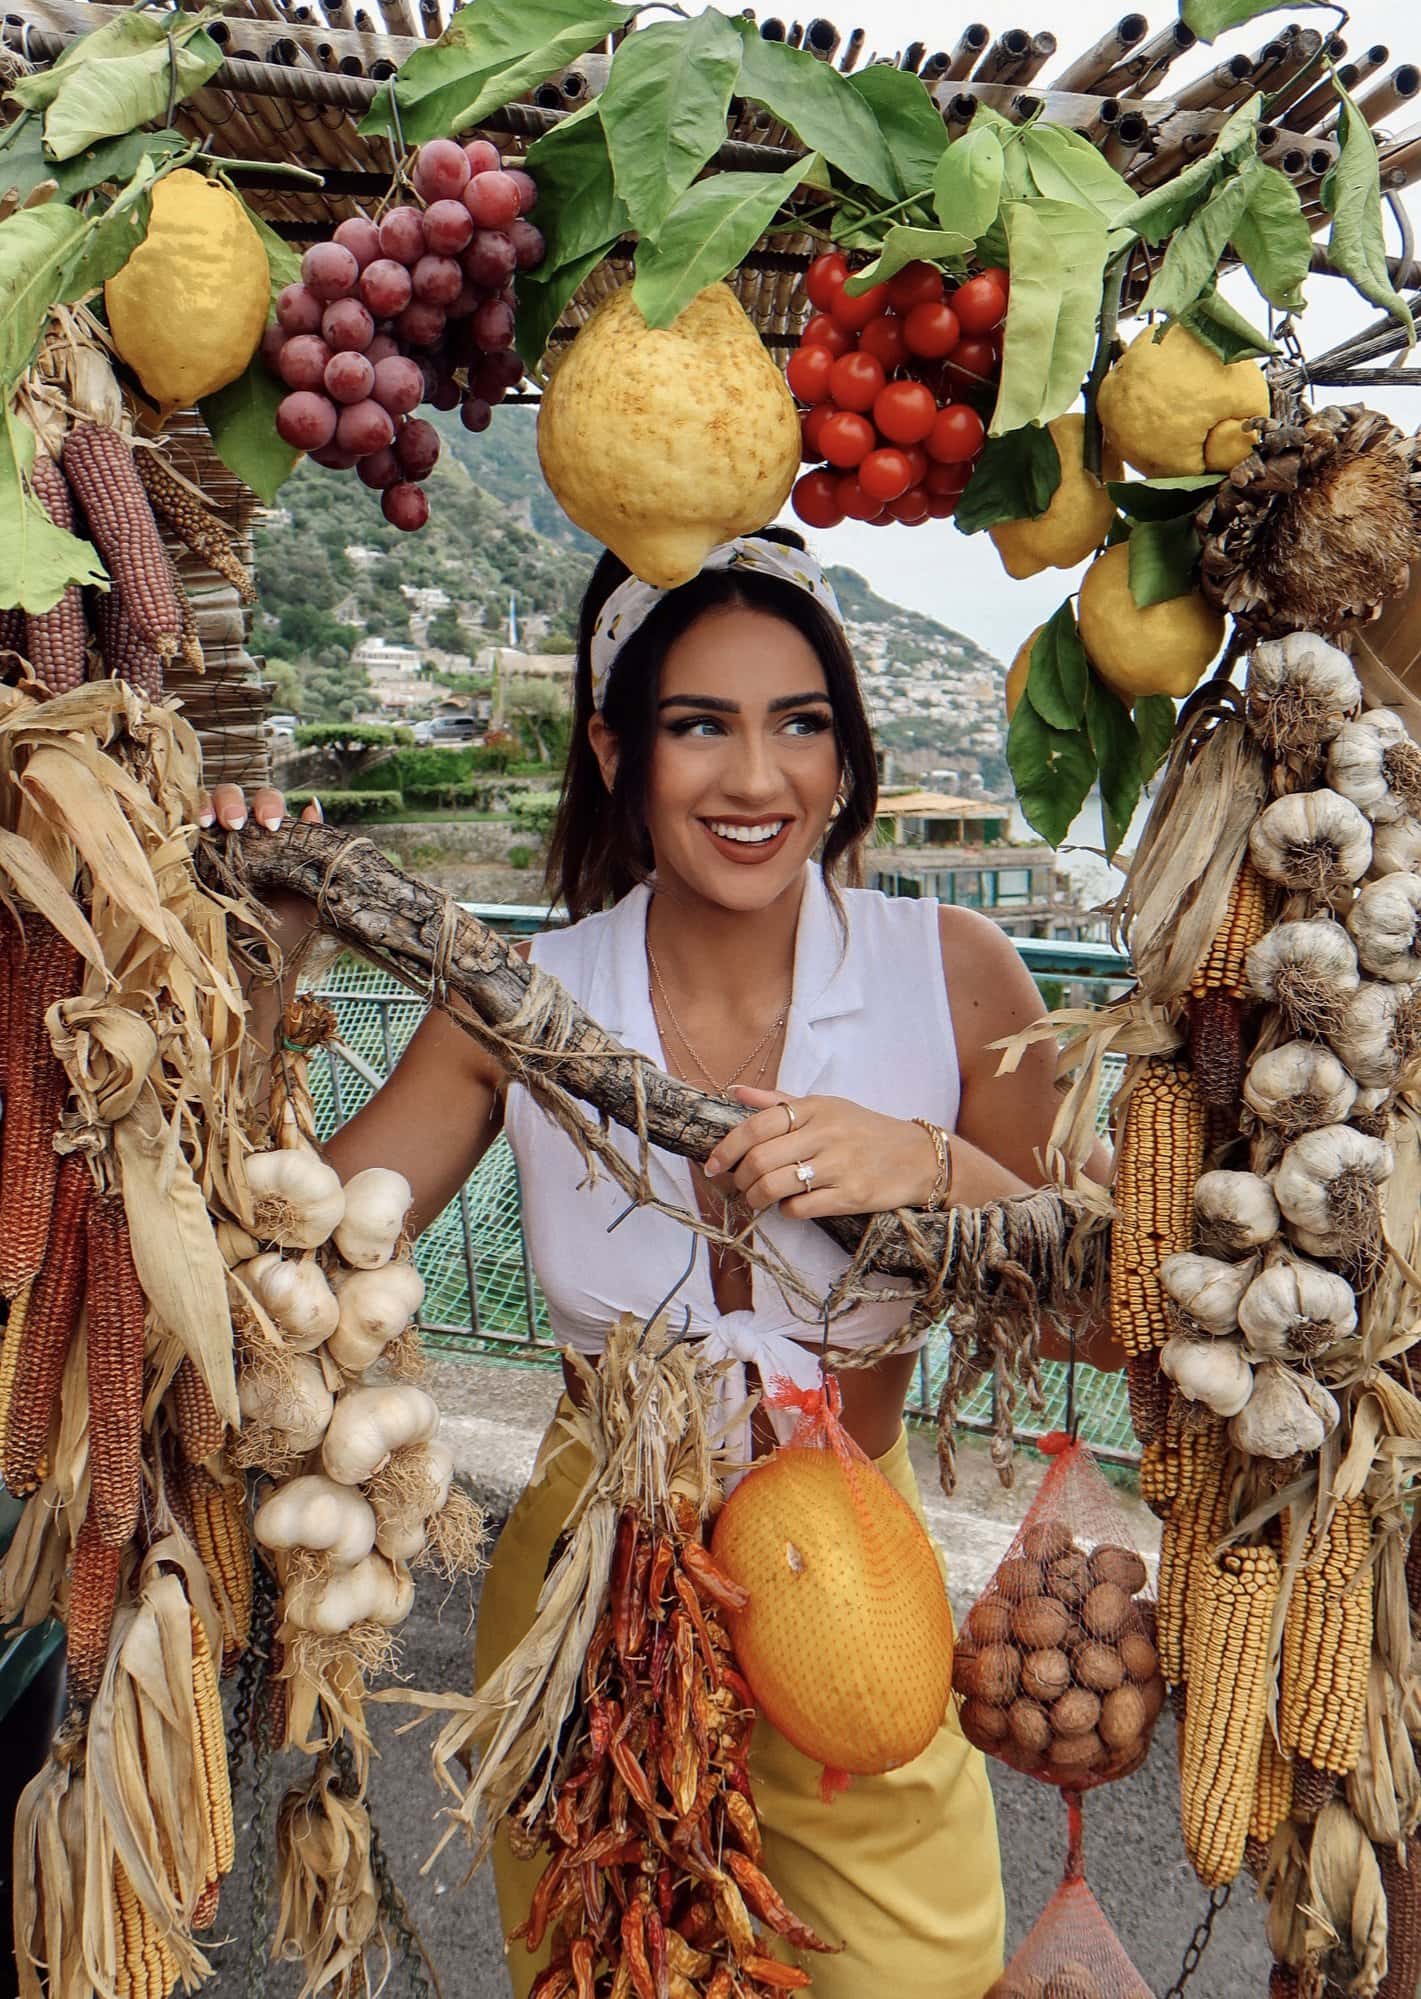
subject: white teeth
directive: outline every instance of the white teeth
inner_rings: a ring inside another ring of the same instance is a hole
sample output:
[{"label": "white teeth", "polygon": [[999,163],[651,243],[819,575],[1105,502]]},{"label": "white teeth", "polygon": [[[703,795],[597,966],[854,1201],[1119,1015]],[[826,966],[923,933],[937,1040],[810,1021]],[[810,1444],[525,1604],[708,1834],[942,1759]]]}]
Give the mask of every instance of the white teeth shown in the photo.
[{"label": "white teeth", "polygon": [[776,838],[782,830],[786,822],[777,821],[757,826],[734,825],[724,822],[708,822],[712,831],[718,836],[742,844],[764,844]]}]

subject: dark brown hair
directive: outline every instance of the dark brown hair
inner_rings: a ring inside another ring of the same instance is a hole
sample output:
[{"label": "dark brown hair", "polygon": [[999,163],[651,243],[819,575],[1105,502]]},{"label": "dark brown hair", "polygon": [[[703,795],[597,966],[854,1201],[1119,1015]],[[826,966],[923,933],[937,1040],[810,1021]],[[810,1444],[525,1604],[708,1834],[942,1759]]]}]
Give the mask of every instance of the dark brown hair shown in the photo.
[{"label": "dark brown hair", "polygon": [[[747,570],[709,570],[666,594],[614,660],[602,712],[620,747],[612,789],[606,787],[587,732],[593,708],[590,649],[597,618],[608,596],[631,572],[609,551],[598,561],[580,610],[572,740],[547,861],[546,884],[551,897],[564,903],[574,921],[613,904],[652,873],[653,858],[646,826],[646,794],[656,734],[661,667],[671,647],[703,614],[722,606],[740,606],[775,615],[794,627],[813,649],[823,669],[842,771],[841,805],[828,831],[820,860],[827,880],[847,857],[849,873],[855,871],[860,844],[873,825],[877,801],[877,774],[871,733],[846,635],[837,620],[806,592],[784,579]],[[769,526],[758,537],[801,549],[804,542],[791,531]]]}]

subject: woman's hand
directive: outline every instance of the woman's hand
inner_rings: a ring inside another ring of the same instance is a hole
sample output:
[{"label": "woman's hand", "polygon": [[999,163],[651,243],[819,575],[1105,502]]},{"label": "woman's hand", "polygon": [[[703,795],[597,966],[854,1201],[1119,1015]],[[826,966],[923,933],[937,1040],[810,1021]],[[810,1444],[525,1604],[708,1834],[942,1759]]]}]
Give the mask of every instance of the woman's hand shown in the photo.
[{"label": "woman's hand", "polygon": [[[265,904],[275,921],[274,940],[285,956],[290,954],[314,925],[314,912],[310,901],[292,894],[271,897]],[[229,832],[240,831],[247,822],[249,811],[247,796],[235,783],[220,783],[211,791],[199,813],[199,825],[205,829],[216,827]],[[275,832],[287,815],[284,793],[268,785],[255,791],[250,801],[250,815],[258,825]],[[303,821],[319,822],[323,816],[318,801],[312,800],[299,815]]]},{"label": "woman's hand", "polygon": [[[878,1113],[846,1099],[826,1096],[789,1097],[786,1093],[737,1087],[732,1094],[755,1113],[720,1140],[703,1169],[714,1182],[723,1176],[755,1213],[777,1204],[789,1218],[802,1219],[925,1206],[937,1181],[937,1156],[931,1137],[920,1125]],[[813,1172],[807,1182],[800,1169]]]}]

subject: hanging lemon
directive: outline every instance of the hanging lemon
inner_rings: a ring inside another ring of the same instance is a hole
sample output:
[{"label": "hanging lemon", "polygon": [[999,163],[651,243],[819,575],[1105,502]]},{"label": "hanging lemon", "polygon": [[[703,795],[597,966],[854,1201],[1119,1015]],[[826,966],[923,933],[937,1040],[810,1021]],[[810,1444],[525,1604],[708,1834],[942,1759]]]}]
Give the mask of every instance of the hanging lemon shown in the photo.
[{"label": "hanging lemon", "polygon": [[1217,654],[1224,639],[1225,621],[1197,589],[1141,609],[1135,602],[1129,584],[1129,544],[1120,543],[1104,551],[1087,570],[1078,595],[1078,620],[1081,639],[1093,668],[1128,707],[1141,697],[1160,694],[1181,698],[1190,692]]},{"label": "hanging lemon", "polygon": [[727,1614],[737,1658],[762,1711],[795,1747],[830,1770],[869,1775],[900,1767],[923,1752],[946,1716],[951,1688],[952,1628],[942,1575],[931,1541],[911,1508],[867,1461],[843,1460],[835,1449],[786,1446],[748,1473],[718,1515],[713,1537],[714,1558],[750,1595],[745,1610]]},{"label": "hanging lemon", "polygon": [[998,523],[988,530],[1009,576],[1018,580],[1031,577],[1049,567],[1070,569],[1090,555],[1106,537],[1116,508],[1104,482],[1121,478],[1123,469],[1118,455],[1106,445],[1099,477],[1084,466],[1084,415],[1070,412],[1046,425],[1060,458],[1060,480],[1047,508],[1040,516]]},{"label": "hanging lemon", "polygon": [[1017,652],[1007,673],[1005,684],[1005,704],[1008,721],[1012,718],[1019,703],[1025,692],[1030,671],[1031,656],[1037,639],[1045,628],[1044,624],[1034,628]]},{"label": "hanging lemon", "polygon": [[148,234],[121,270],[105,285],[105,303],[113,341],[121,357],[134,369],[147,395],[162,407],[184,407],[230,383],[244,372],[263,335],[270,304],[270,278],[265,248],[242,203],[223,185],[189,169],[179,169],[164,177],[154,188]]},{"label": "hanging lemon", "polygon": [[1228,363],[1186,328],[1176,322],[1158,340],[1148,326],[1112,366],[1100,388],[1096,405],[1107,443],[1147,478],[1230,470],[1253,450],[1256,441],[1246,421],[1269,416],[1269,388],[1261,367],[1250,358]]}]

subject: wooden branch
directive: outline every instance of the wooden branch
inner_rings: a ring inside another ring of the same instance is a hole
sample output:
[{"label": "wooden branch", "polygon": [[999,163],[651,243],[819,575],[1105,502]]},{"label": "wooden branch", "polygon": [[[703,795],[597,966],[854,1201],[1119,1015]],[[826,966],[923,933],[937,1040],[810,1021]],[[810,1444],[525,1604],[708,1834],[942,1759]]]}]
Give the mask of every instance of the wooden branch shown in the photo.
[{"label": "wooden branch", "polygon": [[[460,1025],[506,1062],[498,1033],[521,1014],[532,972],[508,943],[437,890],[388,862],[369,841],[322,824],[288,821],[274,834],[249,822],[241,834],[210,850],[260,900],[291,894],[319,907],[323,927],[452,1015]],[[1071,1231],[1073,1217],[1058,1191],[1050,1189],[976,1210],[826,1218],[819,1225],[851,1254],[873,1230],[873,1271],[923,1280],[925,1259],[940,1266],[951,1243],[945,1274],[950,1289],[958,1262],[985,1241],[994,1245],[989,1263],[1012,1262],[1049,1292],[1060,1275],[1060,1243]],[[666,1074],[630,1052],[574,1005],[571,1036],[548,1065],[558,1084],[624,1128],[635,1130],[638,1069],[644,1097],[647,1133],[653,1146],[700,1161],[748,1113]],[[536,1075],[536,1055],[527,1064]]]}]

